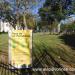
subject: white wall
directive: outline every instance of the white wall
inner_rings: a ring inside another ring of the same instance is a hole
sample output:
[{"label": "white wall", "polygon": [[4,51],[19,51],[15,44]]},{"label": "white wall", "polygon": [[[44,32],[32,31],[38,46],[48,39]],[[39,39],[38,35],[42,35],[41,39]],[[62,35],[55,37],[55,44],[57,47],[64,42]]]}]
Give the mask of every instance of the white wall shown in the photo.
[{"label": "white wall", "polygon": [[9,22],[3,22],[1,19],[0,22],[0,32],[4,32],[2,31],[7,32],[10,30],[14,30],[14,29],[10,24]]}]

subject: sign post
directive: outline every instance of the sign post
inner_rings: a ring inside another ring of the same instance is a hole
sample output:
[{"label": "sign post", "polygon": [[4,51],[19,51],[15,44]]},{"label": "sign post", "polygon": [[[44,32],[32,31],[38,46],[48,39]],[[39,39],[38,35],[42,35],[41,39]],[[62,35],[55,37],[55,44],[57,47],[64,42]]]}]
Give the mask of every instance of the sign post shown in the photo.
[{"label": "sign post", "polygon": [[28,68],[28,66],[32,64],[32,54],[31,56],[32,48],[32,30],[13,30],[15,31],[10,31],[9,34],[9,63],[13,66],[17,68],[22,68],[23,65],[27,66],[24,68]]}]

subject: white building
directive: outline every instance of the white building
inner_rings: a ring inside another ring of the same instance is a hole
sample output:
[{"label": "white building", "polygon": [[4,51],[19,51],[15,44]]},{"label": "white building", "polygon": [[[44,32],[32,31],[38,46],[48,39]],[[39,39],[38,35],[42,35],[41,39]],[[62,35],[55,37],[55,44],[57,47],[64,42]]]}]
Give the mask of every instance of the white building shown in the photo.
[{"label": "white building", "polygon": [[10,30],[14,30],[14,27],[13,29],[12,24],[11,26],[9,22],[6,22],[2,20],[0,20],[0,32],[4,32],[2,31],[7,32]]}]

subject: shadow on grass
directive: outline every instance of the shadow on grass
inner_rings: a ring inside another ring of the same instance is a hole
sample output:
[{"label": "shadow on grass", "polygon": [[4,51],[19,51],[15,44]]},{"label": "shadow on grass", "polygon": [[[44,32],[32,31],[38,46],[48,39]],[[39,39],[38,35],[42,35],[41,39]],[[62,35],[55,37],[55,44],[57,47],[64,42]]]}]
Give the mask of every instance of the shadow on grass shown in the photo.
[{"label": "shadow on grass", "polygon": [[0,34],[8,34],[8,32],[0,32]]},{"label": "shadow on grass", "polygon": [[21,75],[32,75],[32,71],[31,64],[30,66],[29,64],[27,69],[25,64],[23,64],[20,72],[21,72]]},{"label": "shadow on grass", "polygon": [[75,49],[75,34],[72,34],[70,35],[65,34],[61,36],[58,38],[62,39],[62,42],[63,40],[65,44],[68,45],[73,49]]}]

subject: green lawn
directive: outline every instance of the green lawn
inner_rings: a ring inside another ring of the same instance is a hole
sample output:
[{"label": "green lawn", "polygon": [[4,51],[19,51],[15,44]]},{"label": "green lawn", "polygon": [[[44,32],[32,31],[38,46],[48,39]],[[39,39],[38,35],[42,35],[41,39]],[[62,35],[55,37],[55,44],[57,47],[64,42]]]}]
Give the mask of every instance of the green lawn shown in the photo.
[{"label": "green lawn", "polygon": [[[65,44],[63,40],[59,38],[61,36],[57,35],[52,35],[41,33],[34,33],[33,36],[33,47],[32,51],[33,55],[32,53],[33,57],[33,61],[37,58],[35,57],[39,58],[40,59],[39,57],[42,55],[42,52],[43,54],[45,49],[52,57],[55,61],[64,67],[64,66],[67,67],[75,67],[75,52],[72,48],[71,50],[71,47]],[[0,56],[2,52],[2,51],[7,53],[8,51],[8,35],[6,34],[0,34]],[[48,67],[53,67],[51,66],[55,67],[55,64],[51,61],[53,60],[50,60],[48,56],[44,58],[46,58],[47,59],[42,59],[43,60],[39,63],[42,63],[44,68],[45,67],[47,66]],[[55,75],[66,75],[66,74],[61,73],[63,74],[60,73],[58,74],[59,73],[55,74],[53,73]],[[40,65],[37,66],[40,67]],[[34,56],[36,55],[36,57]]]},{"label": "green lawn", "polygon": [[[62,39],[61,40],[59,35],[50,35],[46,34],[42,33],[44,34],[40,33],[35,34],[37,33],[33,34],[33,52],[34,58],[32,59],[36,59],[35,55],[39,58],[37,59],[42,59],[38,57],[42,56],[40,55],[46,51],[43,50],[45,50],[51,55],[49,56],[53,56],[51,57],[64,68],[67,68],[65,67],[69,68],[73,67],[74,69],[75,65],[75,51],[73,49],[72,50],[70,46],[66,45]],[[51,60],[53,59],[51,59],[47,56],[48,57],[44,57],[40,63],[43,64],[43,67],[58,67],[56,65],[58,64],[53,63],[55,62]],[[51,75],[67,75],[63,72],[55,72],[51,73],[50,71]],[[38,67],[41,67],[39,64]]]},{"label": "green lawn", "polygon": [[4,51],[7,52],[8,48],[8,34],[6,33],[4,34],[0,34],[0,51]]},{"label": "green lawn", "polygon": [[[57,60],[58,58],[58,61],[60,56],[61,61],[63,61],[68,62],[66,63],[74,65],[75,62],[75,51],[72,49],[70,49],[72,48],[64,44],[65,43],[61,40],[63,39],[58,38],[61,36],[57,35],[50,35],[46,34],[48,35],[40,34],[34,34],[33,37],[33,45],[34,43],[33,47],[34,46],[35,50],[34,48],[35,53],[37,51],[37,54],[38,52],[40,56],[39,48],[42,52],[44,48],[50,53],[48,54],[50,54]],[[37,50],[36,47],[34,45],[36,45],[34,44],[38,45]],[[61,63],[62,63],[63,62],[61,62]],[[75,66],[74,66],[74,67],[75,67]]]}]

